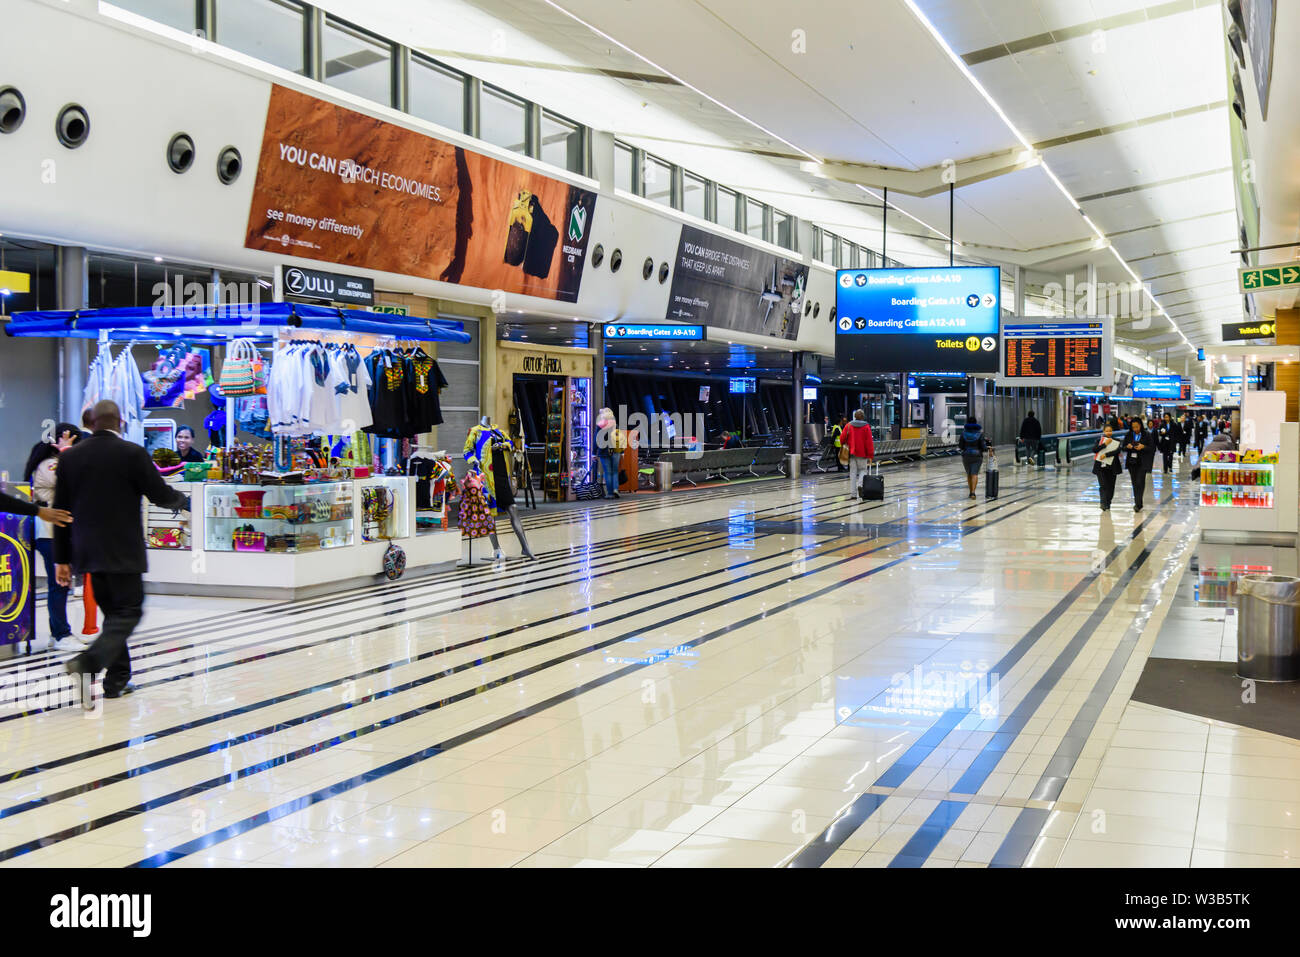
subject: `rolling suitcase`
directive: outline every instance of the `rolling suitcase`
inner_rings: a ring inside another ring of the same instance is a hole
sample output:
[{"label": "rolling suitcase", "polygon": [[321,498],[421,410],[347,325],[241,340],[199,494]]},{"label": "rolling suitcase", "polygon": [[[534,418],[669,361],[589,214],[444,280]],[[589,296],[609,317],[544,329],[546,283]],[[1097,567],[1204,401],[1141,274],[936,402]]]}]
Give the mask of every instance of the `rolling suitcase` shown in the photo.
[{"label": "rolling suitcase", "polygon": [[985,475],[986,481],[986,499],[991,500],[997,499],[999,489],[998,485],[999,471],[995,453],[991,449],[988,454],[988,463]]},{"label": "rolling suitcase", "polygon": [[860,477],[859,494],[860,499],[866,501],[882,501],[884,497],[884,482],[879,473],[879,464],[875,464],[875,471],[864,474]]}]

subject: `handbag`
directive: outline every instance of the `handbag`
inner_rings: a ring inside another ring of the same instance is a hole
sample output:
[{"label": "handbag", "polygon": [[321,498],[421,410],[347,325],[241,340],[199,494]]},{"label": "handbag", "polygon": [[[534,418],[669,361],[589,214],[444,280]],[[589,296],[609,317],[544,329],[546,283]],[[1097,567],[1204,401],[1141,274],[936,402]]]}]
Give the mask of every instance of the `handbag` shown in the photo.
[{"label": "handbag", "polygon": [[249,396],[258,394],[258,389],[256,365],[261,362],[255,346],[251,340],[241,338],[233,341],[227,352],[220,379],[221,392],[226,397]]},{"label": "handbag", "polygon": [[838,452],[838,462],[842,465],[848,465],[850,456],[849,449],[847,445],[840,444]]}]

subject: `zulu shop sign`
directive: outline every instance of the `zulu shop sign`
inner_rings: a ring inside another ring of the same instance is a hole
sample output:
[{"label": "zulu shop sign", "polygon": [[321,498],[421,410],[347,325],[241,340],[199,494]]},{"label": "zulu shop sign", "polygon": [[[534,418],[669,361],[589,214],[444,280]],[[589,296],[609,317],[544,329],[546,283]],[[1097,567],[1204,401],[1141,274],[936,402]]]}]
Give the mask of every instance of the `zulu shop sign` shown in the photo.
[{"label": "zulu shop sign", "polygon": [[1227,323],[1221,324],[1222,338],[1225,342],[1257,339],[1274,337],[1276,332],[1276,323],[1265,321],[1246,323]]},{"label": "zulu shop sign", "polygon": [[704,325],[791,340],[796,339],[805,302],[808,268],[802,263],[764,252],[691,226],[683,225],[679,245],[677,267],[673,271],[666,319],[674,322]]},{"label": "zulu shop sign", "polygon": [[596,193],[276,85],[271,92],[244,246],[330,263],[567,302],[577,301],[596,198]]},{"label": "zulu shop sign", "polygon": [[286,293],[294,296],[370,306],[374,301],[374,283],[371,279],[295,267],[285,266],[283,273],[283,284]]},{"label": "zulu shop sign", "polygon": [[561,372],[562,367],[559,359],[542,355],[534,356],[523,356],[521,361],[522,371],[526,373],[557,374]]}]

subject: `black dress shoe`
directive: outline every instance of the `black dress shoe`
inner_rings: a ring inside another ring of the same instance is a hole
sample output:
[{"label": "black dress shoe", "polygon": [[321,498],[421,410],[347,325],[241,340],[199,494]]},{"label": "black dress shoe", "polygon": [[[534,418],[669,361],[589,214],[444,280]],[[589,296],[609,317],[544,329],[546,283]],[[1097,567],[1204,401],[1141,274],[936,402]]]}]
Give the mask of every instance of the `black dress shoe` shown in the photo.
[{"label": "black dress shoe", "polygon": [[125,686],[115,691],[111,691],[105,690],[104,695],[105,698],[114,699],[124,697],[133,694],[136,689],[134,685],[128,682]]}]

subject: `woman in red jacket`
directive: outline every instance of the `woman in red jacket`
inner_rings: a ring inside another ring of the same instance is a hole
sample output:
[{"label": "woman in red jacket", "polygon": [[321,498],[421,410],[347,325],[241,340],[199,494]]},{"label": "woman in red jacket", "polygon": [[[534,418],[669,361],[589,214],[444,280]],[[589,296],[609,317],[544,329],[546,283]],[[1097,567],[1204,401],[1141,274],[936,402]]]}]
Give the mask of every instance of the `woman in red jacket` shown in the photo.
[{"label": "woman in red jacket", "polygon": [[848,450],[849,460],[849,481],[851,494],[857,494],[862,475],[866,474],[866,464],[874,458],[874,445],[871,427],[866,421],[864,411],[860,409],[855,411],[853,420],[844,428],[841,441]]}]

